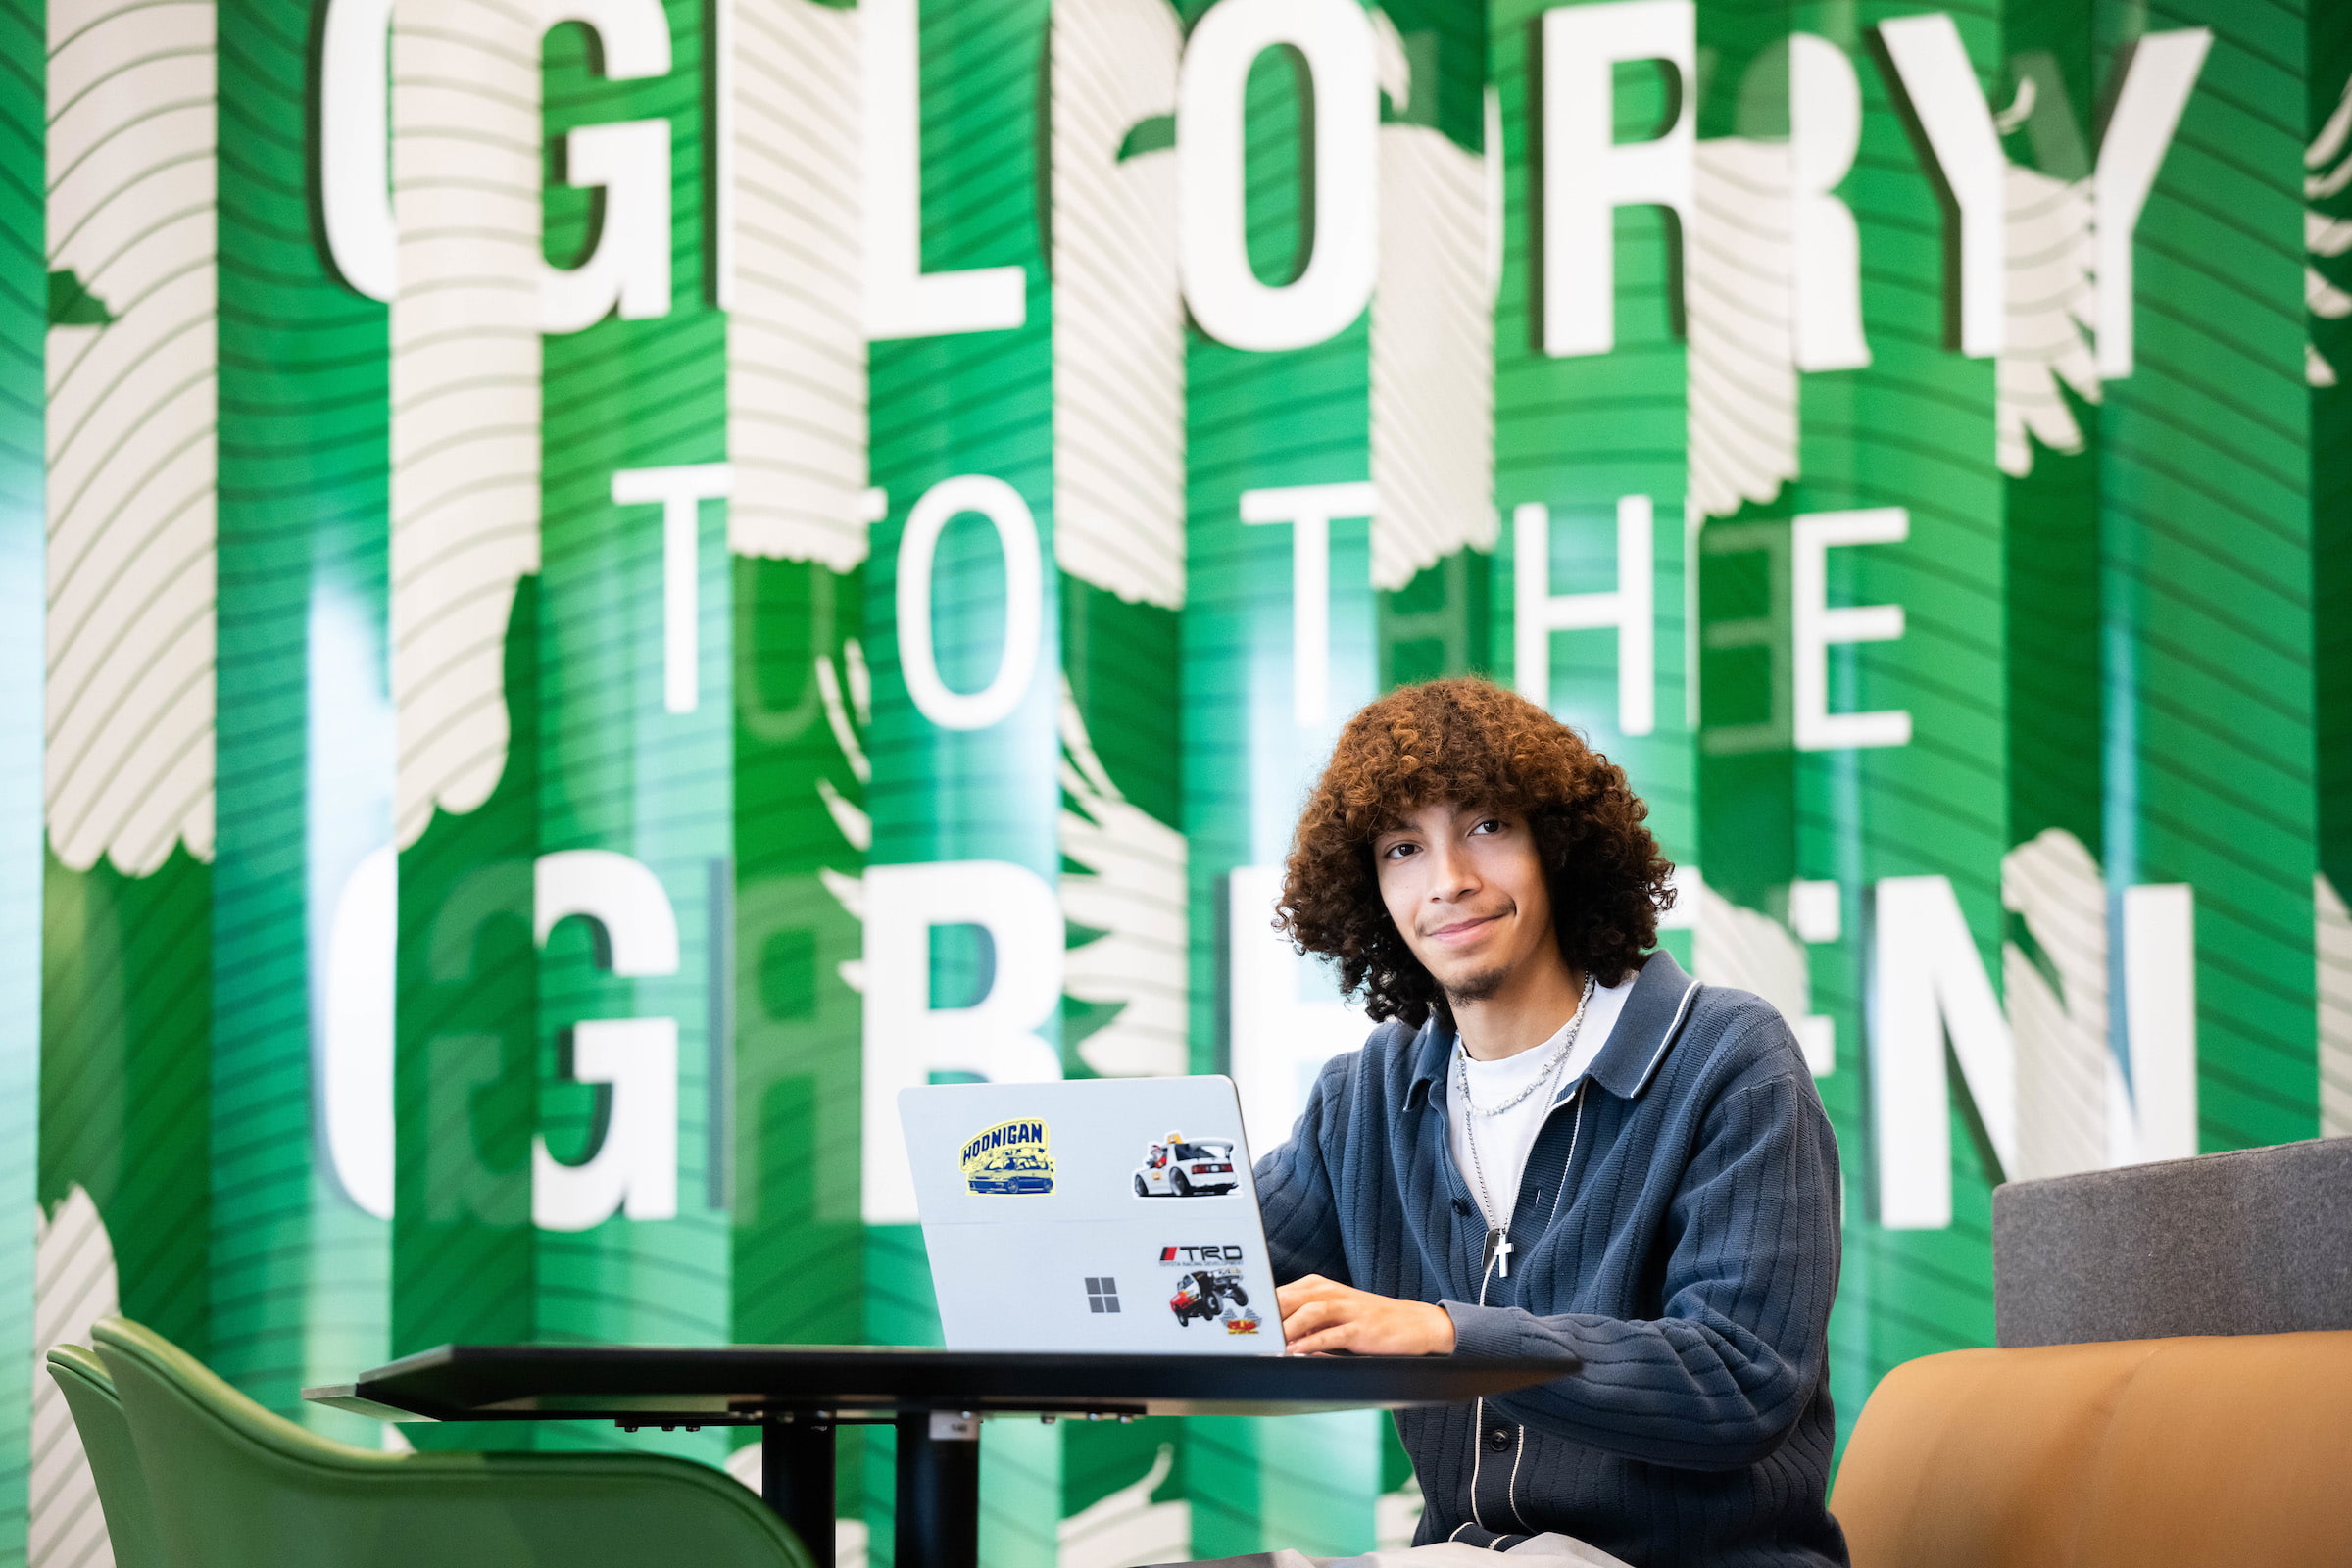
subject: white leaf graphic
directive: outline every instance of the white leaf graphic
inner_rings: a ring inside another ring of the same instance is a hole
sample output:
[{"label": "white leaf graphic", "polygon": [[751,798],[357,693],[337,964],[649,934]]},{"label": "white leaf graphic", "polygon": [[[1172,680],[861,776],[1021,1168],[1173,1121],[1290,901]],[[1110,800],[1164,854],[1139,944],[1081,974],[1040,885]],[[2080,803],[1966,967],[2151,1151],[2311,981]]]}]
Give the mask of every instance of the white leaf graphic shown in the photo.
[{"label": "white leaf graphic", "polygon": [[728,506],[729,544],[736,554],[819,563],[846,572],[865,559],[874,508],[867,487],[867,346],[862,317],[860,127],[862,78],[860,11],[798,0],[749,5],[721,3],[735,45],[719,90],[728,94],[726,262],[728,446],[735,485]]},{"label": "white leaf graphic", "polygon": [[391,660],[399,740],[395,814],[396,842],[405,848],[422,835],[435,808],[468,812],[488,799],[505,768],[511,728],[503,678],[508,623],[519,578],[539,569],[541,368],[540,21],[536,8],[514,0],[398,0],[391,42],[394,209],[399,235],[398,289],[391,308]]},{"label": "white leaf graphic", "polygon": [[27,1568],[112,1568],[114,1557],[94,1481],[64,1395],[43,1364],[48,1349],[61,1344],[89,1345],[92,1324],[119,1311],[117,1268],[108,1232],[89,1194],[75,1184],[52,1214],[35,1213],[34,1321]]},{"label": "white leaf graphic", "polygon": [[1176,158],[1172,146],[1118,155],[1136,126],[1174,113],[1182,36],[1177,12],[1163,0],[1060,0],[1053,7],[1051,89],[1054,553],[1061,569],[1129,601],[1181,609],[1186,589],[1185,318],[1177,267]]},{"label": "white leaf graphic", "polygon": [[214,842],[216,588],[216,15],[210,0],[59,0],[48,9],[48,265],[82,285],[86,320],[52,326],[47,335],[48,583],[45,790],[50,842],[66,866],[85,870],[103,857],[133,876],[157,870],[180,841],[200,859],[210,859]]}]

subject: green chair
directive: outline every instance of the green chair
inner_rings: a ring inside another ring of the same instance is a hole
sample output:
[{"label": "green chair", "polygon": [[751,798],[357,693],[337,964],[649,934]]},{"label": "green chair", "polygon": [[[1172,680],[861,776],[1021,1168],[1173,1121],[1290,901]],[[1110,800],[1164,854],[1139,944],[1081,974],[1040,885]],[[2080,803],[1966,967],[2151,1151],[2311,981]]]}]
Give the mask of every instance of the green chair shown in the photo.
[{"label": "green chair", "polygon": [[116,1391],[99,1356],[87,1348],[63,1344],[47,1351],[47,1368],[65,1396],[91,1471],[118,1568],[168,1568],[169,1562],[158,1541],[153,1510],[133,1439]]},{"label": "green chair", "polygon": [[263,1409],[162,1337],[130,1321],[110,1317],[92,1333],[127,1418],[170,1568],[643,1568],[688,1562],[699,1568],[812,1568],[802,1544],[754,1494],[716,1470],[671,1457],[624,1454],[381,1453],[330,1441]]}]

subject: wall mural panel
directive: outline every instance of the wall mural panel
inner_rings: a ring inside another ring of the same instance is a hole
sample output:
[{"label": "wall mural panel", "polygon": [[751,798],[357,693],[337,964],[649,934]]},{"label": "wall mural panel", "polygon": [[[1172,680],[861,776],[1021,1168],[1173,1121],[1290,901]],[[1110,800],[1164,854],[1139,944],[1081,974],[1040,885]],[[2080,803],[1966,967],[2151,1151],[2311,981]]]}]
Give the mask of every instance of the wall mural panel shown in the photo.
[{"label": "wall mural panel", "polygon": [[[1705,979],[1766,996],[1803,1043],[1844,1153],[1846,1250],[1831,1374],[1842,1425],[1900,1360],[1991,1338],[1989,1194],[1996,1182],[2352,1130],[2352,24],[2340,8],[1910,0],[214,0],[0,2],[0,1560],[81,1565],[111,1556],[38,1351],[119,1308],[177,1339],[270,1407],[370,1445],[373,1425],[301,1404],[299,1388],[447,1340],[935,1343],[940,1332],[894,1114],[897,1089],[930,1081],[1231,1072],[1261,1150],[1365,1021],[1267,925],[1294,812],[1346,714],[1389,685],[1475,669],[1536,697],[1629,768],[1680,876],[1664,943]],[[991,1568],[1102,1568],[1284,1546],[1339,1555],[1409,1539],[1419,1495],[1385,1421],[990,1423],[982,1555]],[[890,1562],[891,1434],[844,1440],[837,1511],[844,1563]],[[509,1428],[417,1443],[659,1447],[758,1479],[746,1435]]]},{"label": "wall mural panel", "polygon": [[[67,1198],[41,1180],[41,1008],[45,859],[41,817],[45,580],[44,350],[47,293],[44,236],[45,23],[37,0],[5,0],[0,12],[0,164],[9,173],[0,183],[0,1279],[8,1282],[0,1302],[0,1556],[21,1559],[30,1524],[35,1430],[54,1429],[64,1402],[34,1381],[34,1353],[41,1348],[35,1288],[36,1247],[46,1211]],[[96,1535],[86,1521],[96,1510],[94,1490],[79,1480],[64,1488],[45,1525],[53,1534]]]}]

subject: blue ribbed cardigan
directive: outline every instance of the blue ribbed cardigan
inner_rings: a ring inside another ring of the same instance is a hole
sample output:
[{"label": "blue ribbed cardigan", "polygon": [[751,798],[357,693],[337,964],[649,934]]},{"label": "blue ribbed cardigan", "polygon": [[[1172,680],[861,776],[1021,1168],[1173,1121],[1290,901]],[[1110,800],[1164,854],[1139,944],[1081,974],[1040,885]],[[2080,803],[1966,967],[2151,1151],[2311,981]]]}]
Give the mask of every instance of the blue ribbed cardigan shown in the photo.
[{"label": "blue ribbed cardigan", "polygon": [[1454,1038],[1442,1013],[1417,1033],[1393,1020],[1322,1071],[1291,1140],[1258,1162],[1257,1183],[1276,1280],[1317,1273],[1381,1295],[1445,1304],[1462,1355],[1559,1357],[1563,1376],[1509,1397],[1397,1413],[1397,1425],[1427,1500],[1417,1543],[1450,1540],[1504,1548],[1544,1530],[1580,1538],[1641,1568],[1845,1564],[1844,1540],[1825,1505],[1834,1436],[1825,1335],[1839,1263],[1838,1157],[1832,1132],[1794,1039],[1776,1009],[1746,992],[1696,983],[1662,952],[1647,957],[1610,1038],[1585,1076],[1562,1090],[1532,1149],[1509,1227],[1515,1250],[1507,1279],[1484,1262],[1486,1226],[1449,1152],[1446,1106]]}]

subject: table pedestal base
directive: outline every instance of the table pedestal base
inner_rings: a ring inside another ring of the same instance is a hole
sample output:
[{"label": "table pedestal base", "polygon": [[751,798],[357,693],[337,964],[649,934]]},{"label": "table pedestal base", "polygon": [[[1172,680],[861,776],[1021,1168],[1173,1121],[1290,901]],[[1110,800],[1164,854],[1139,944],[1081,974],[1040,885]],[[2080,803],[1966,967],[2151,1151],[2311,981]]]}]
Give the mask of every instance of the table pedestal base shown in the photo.
[{"label": "table pedestal base", "polygon": [[761,1424],[761,1495],[771,1509],[799,1536],[817,1568],[835,1568],[836,1428],[829,1420],[805,1418],[787,1421],[766,1421]]},{"label": "table pedestal base", "polygon": [[979,1493],[979,1419],[949,1412],[913,1412],[897,1417],[896,1568],[976,1568]]}]

